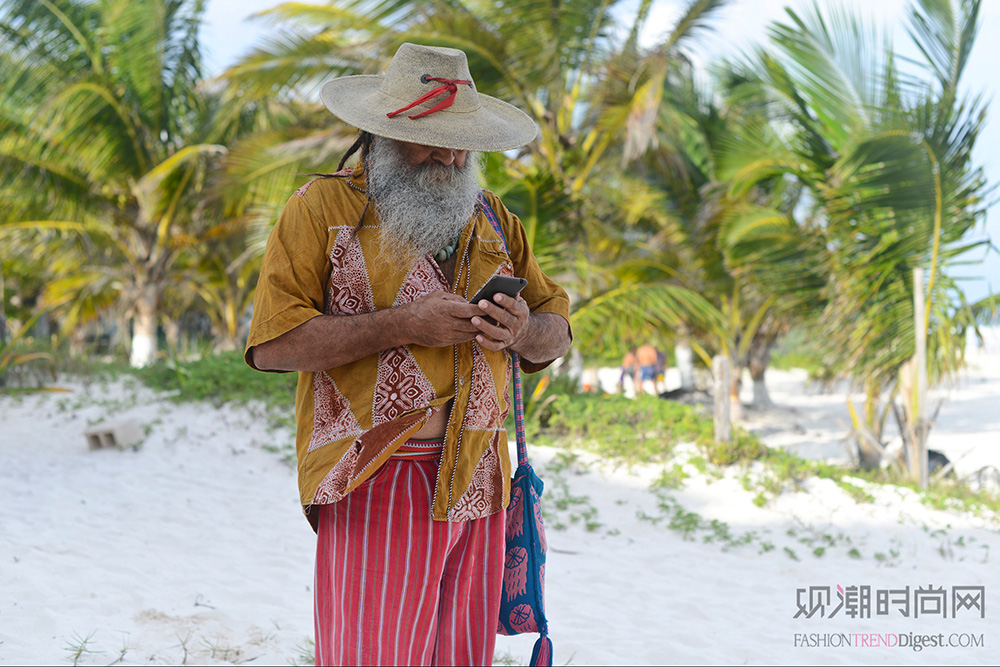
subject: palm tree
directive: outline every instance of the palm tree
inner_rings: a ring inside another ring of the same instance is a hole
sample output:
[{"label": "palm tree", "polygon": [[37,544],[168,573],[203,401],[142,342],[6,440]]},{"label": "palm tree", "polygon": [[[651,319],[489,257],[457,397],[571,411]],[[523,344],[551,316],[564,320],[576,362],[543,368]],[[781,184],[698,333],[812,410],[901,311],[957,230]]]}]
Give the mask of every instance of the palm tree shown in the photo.
[{"label": "palm tree", "polygon": [[[46,299],[62,306],[71,326],[75,317],[90,316],[114,303],[133,323],[131,360],[134,365],[148,364],[156,355],[157,325],[164,293],[183,251],[197,245],[214,225],[202,204],[210,170],[239,126],[239,118],[217,114],[219,105],[202,82],[202,63],[198,35],[205,0],[5,0],[0,5],[0,172],[4,176],[0,190],[0,231],[8,236],[29,234],[48,243],[56,260]],[[72,252],[61,252],[60,244],[72,246]]]},{"label": "palm tree", "polygon": [[[874,466],[883,457],[882,432],[894,397],[900,392],[899,373],[914,355],[913,268],[926,270],[928,315],[920,326],[928,330],[931,380],[955,371],[962,363],[965,330],[975,322],[957,283],[946,274],[947,265],[976,244],[962,239],[983,215],[987,190],[981,167],[972,163],[971,152],[985,119],[986,106],[981,97],[960,97],[958,87],[978,26],[980,0],[954,2],[915,0],[909,11],[909,33],[923,55],[924,78],[903,76],[892,48],[861,20],[845,10],[822,11],[816,6],[801,15],[789,10],[789,22],[771,26],[771,50],[760,49],[742,71],[746,87],[769,104],[778,130],[748,126],[743,145],[730,147],[724,161],[734,197],[779,177],[801,185],[808,192],[811,209],[792,220],[777,214],[756,235],[745,220],[743,239],[767,243],[767,233],[782,236],[799,229],[804,240],[786,268],[800,260],[822,268],[821,312],[815,322],[815,335],[835,369],[862,385],[866,398],[863,418],[849,405],[858,435],[861,463]],[[910,409],[907,420],[924,418]]]}]

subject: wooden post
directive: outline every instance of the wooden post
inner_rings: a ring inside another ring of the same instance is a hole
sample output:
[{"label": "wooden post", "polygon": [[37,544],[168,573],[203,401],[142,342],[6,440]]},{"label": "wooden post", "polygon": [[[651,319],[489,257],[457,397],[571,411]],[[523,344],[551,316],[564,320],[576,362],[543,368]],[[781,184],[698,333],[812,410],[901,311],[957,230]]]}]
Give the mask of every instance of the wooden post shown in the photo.
[{"label": "wooden post", "polygon": [[927,354],[926,343],[927,331],[925,327],[926,315],[926,306],[924,293],[923,270],[918,268],[913,270],[914,286],[914,310],[916,337],[915,367],[915,395],[911,414],[914,421],[913,428],[916,438],[914,445],[917,462],[917,479],[921,489],[926,489],[928,485],[927,421],[925,412],[926,408],[927,378]]},{"label": "wooden post", "polygon": [[713,358],[714,400],[714,423],[715,439],[717,443],[729,442],[731,438],[730,411],[730,385],[729,356],[720,355]]}]

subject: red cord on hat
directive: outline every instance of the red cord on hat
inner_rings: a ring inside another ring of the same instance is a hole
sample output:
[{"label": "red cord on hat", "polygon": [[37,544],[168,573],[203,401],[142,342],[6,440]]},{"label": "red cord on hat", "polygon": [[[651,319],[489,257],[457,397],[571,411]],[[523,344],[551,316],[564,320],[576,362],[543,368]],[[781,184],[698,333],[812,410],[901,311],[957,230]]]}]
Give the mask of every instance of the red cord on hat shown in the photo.
[{"label": "red cord on hat", "polygon": [[430,81],[441,82],[441,85],[429,91],[408,105],[395,111],[386,114],[391,118],[428,100],[449,92],[449,96],[430,109],[408,118],[415,119],[446,109],[452,105],[456,97],[458,84],[466,84],[472,87],[472,81],[468,80],[450,79],[435,77],[424,76],[420,79],[424,83]]}]

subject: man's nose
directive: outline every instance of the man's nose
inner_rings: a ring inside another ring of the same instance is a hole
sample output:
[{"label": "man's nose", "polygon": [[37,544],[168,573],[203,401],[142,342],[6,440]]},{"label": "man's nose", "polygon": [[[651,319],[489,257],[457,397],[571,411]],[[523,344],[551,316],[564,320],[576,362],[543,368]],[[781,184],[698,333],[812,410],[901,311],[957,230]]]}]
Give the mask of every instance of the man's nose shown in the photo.
[{"label": "man's nose", "polygon": [[436,148],[431,157],[436,161],[447,166],[453,164],[456,158],[454,149]]}]

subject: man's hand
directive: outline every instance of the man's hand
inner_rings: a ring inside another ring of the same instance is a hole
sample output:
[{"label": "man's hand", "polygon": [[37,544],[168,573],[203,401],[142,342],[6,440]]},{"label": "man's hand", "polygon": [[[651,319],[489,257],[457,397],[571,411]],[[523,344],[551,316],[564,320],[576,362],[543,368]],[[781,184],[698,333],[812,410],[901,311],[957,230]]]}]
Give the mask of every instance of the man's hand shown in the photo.
[{"label": "man's hand", "polygon": [[475,339],[483,348],[498,351],[516,346],[528,327],[530,312],[527,304],[521,296],[513,297],[503,294],[495,294],[493,303],[485,299],[474,305],[479,313],[470,321],[480,333]]},{"label": "man's hand", "polygon": [[481,330],[473,325],[473,318],[482,312],[479,308],[457,295],[442,291],[438,291],[426,295],[404,306],[408,318],[407,327],[415,344],[428,347],[442,347],[471,340]]}]

